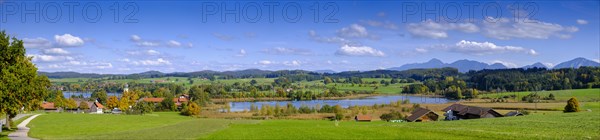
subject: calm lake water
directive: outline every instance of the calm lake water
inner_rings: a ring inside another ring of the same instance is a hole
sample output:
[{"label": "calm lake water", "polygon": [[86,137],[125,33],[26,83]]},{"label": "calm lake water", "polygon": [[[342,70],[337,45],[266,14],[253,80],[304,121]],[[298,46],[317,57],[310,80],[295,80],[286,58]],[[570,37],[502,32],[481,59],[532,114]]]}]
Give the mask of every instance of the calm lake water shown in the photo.
[{"label": "calm lake water", "polygon": [[[64,91],[63,94],[65,98],[69,98],[72,96],[70,95],[80,96],[78,95],[83,95],[84,98],[88,98],[91,97],[92,92],[72,92]],[[122,93],[107,93],[108,96],[117,96],[119,98],[121,97]]]},{"label": "calm lake water", "polygon": [[410,103],[431,104],[440,104],[457,101],[455,100],[451,100],[443,98],[435,97],[408,96],[396,95],[391,95],[387,96],[376,96],[361,98],[353,99],[331,100],[317,100],[295,101],[267,101],[245,102],[231,102],[231,111],[238,111],[249,110],[252,103],[259,108],[264,104],[269,105],[273,107],[277,104],[284,106],[288,103],[292,103],[295,107],[299,107],[302,105],[306,105],[310,107],[315,107],[318,103],[321,107],[326,104],[331,106],[340,105],[345,108],[356,105],[362,106],[365,105],[370,106],[376,104],[389,104],[390,102],[394,102],[400,100],[409,99]]}]

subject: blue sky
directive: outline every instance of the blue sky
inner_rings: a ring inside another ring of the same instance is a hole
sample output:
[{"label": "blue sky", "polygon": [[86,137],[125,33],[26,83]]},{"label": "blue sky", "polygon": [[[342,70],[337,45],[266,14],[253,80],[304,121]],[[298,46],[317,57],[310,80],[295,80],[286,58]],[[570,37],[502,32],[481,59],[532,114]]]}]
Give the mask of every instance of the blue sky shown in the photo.
[{"label": "blue sky", "polygon": [[578,57],[582,57],[596,61],[600,58],[600,10],[599,1],[576,1],[570,2],[548,1],[458,1],[452,2],[422,1],[376,1],[368,2],[358,1],[324,2],[320,1],[304,2],[285,1],[281,2],[255,1],[231,2],[158,1],[116,2],[15,1],[0,1],[0,29],[7,31],[10,35],[24,40],[27,52],[41,71],[67,71],[105,73],[134,73],[152,70],[167,72],[185,72],[205,70],[240,70],[252,68],[271,70],[291,69],[344,71],[351,70],[370,70],[394,67],[409,63],[422,62],[437,58],[447,63],[463,59],[467,59],[490,63],[502,63],[510,67],[519,67],[539,62],[550,66]]}]

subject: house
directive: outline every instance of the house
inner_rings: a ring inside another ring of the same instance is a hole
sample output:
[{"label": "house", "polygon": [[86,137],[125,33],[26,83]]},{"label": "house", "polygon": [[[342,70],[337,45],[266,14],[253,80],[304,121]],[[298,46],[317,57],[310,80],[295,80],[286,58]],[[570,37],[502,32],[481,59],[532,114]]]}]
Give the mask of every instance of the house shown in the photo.
[{"label": "house", "polygon": [[524,114],[518,111],[512,111],[507,113],[503,116],[509,117],[510,116],[524,116]]},{"label": "house", "polygon": [[92,113],[98,114],[102,114],[103,113],[103,109],[105,107],[97,101],[95,101],[90,107],[91,114]]},{"label": "house", "polygon": [[58,109],[55,107],[53,102],[44,102],[40,105],[42,109],[43,109],[47,112],[58,112]]},{"label": "house", "polygon": [[442,110],[447,113],[443,114],[446,116],[445,120],[454,120],[467,119],[486,118],[503,117],[503,115],[490,108],[471,106],[470,106],[459,104],[454,104]]},{"label": "house", "polygon": [[411,113],[412,115],[406,118],[407,121],[412,122],[420,122],[433,121],[437,121],[439,117],[439,115],[432,111],[428,109],[422,108],[418,107],[420,108],[418,108],[412,112]]},{"label": "house", "polygon": [[[189,101],[189,100],[186,95],[183,95],[178,98],[174,98],[172,99],[174,103],[178,106],[181,106],[181,104]],[[162,102],[165,99],[163,98],[144,98],[140,100],[147,102],[155,103],[155,105],[158,103]]]},{"label": "house", "polygon": [[359,122],[370,122],[372,119],[373,118],[369,115],[356,115],[354,119]]}]

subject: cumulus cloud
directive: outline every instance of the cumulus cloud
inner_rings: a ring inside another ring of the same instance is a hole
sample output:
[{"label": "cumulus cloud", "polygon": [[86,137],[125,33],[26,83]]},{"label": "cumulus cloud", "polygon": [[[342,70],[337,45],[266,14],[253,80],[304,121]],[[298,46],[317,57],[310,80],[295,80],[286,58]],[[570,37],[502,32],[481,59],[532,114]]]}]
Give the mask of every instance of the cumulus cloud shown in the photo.
[{"label": "cumulus cloud", "polygon": [[37,38],[25,38],[23,39],[24,47],[27,48],[47,48],[52,47],[52,43],[46,39],[44,38],[39,37]]},{"label": "cumulus cloud", "polygon": [[169,61],[162,58],[159,58],[155,60],[144,60],[134,61],[130,61],[130,63],[134,65],[151,66],[160,66],[169,65],[173,64]]},{"label": "cumulus cloud", "polygon": [[573,26],[567,27],[554,23],[550,23],[534,20],[528,19],[524,19],[516,21],[506,18],[496,18],[488,17],[483,23],[483,31],[486,36],[493,38],[505,40],[516,38],[541,39],[547,39],[551,37],[566,38],[570,38],[572,33],[578,31],[578,28]]},{"label": "cumulus cloud", "polygon": [[263,49],[265,50],[261,51],[266,54],[281,55],[311,55],[314,53],[311,51],[306,49],[294,48],[276,47],[274,48]]},{"label": "cumulus cloud", "polygon": [[353,46],[346,44],[339,48],[335,53],[336,55],[349,56],[369,56],[380,57],[385,56],[385,52],[384,54],[383,52],[372,48],[367,46]]},{"label": "cumulus cloud", "polygon": [[300,61],[295,60],[291,61],[285,61],[284,60],[283,65],[288,66],[300,66],[302,62]]},{"label": "cumulus cloud", "polygon": [[345,27],[337,31],[337,35],[340,37],[345,38],[367,38],[373,39],[377,38],[373,36],[369,34],[369,33],[365,27],[358,24],[352,24],[348,27]]},{"label": "cumulus cloud", "polygon": [[410,34],[414,37],[425,38],[439,39],[448,37],[448,31],[455,30],[467,33],[472,33],[477,32],[480,30],[478,26],[472,23],[438,23],[430,19],[419,23],[411,23],[407,25],[407,29]]},{"label": "cumulus cloud", "polygon": [[586,20],[580,19],[578,19],[576,20],[577,24],[584,25],[588,24],[588,21]]},{"label": "cumulus cloud", "polygon": [[158,51],[150,49],[151,50],[139,51],[128,51],[127,54],[132,55],[152,55],[154,56],[162,54]]},{"label": "cumulus cloud", "polygon": [[262,61],[258,61],[257,64],[266,65],[274,64],[274,62],[267,60],[260,60]]},{"label": "cumulus cloud", "polygon": [[64,34],[62,35],[55,35],[54,37],[57,44],[57,45],[67,47],[75,47],[82,46],[84,43],[84,41],[79,37],[74,36],[70,34]]},{"label": "cumulus cloud", "polygon": [[171,40],[166,44],[172,47],[177,47],[181,46],[181,43],[173,40]]},{"label": "cumulus cloud", "polygon": [[364,24],[374,27],[381,27],[386,29],[395,30],[399,29],[397,25],[389,21],[383,21],[367,20],[363,20],[365,21],[360,21]]},{"label": "cumulus cloud", "polygon": [[140,36],[136,35],[131,35],[130,40],[134,42],[138,42],[142,40],[142,38]]},{"label": "cumulus cloud", "polygon": [[532,49],[527,49],[522,47],[510,46],[500,46],[490,42],[479,42],[462,40],[453,45],[438,45],[427,48],[417,48],[417,50],[423,50],[420,52],[426,52],[432,50],[440,50],[459,53],[474,55],[487,55],[491,54],[510,53],[522,53],[532,55],[539,55],[536,51]]},{"label": "cumulus cloud", "polygon": [[48,55],[67,55],[71,53],[61,48],[48,48],[50,49],[46,49],[42,50],[42,53]]},{"label": "cumulus cloud", "polygon": [[27,56],[33,57],[32,61],[35,62],[58,62],[70,60],[74,60],[74,58],[70,56],[56,56],[52,55],[38,54],[34,54],[30,55]]}]

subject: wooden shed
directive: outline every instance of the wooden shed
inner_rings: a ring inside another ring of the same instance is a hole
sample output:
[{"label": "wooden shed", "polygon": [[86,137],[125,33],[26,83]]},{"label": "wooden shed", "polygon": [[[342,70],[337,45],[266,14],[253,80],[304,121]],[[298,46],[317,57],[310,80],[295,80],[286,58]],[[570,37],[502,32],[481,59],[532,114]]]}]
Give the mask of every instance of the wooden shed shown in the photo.
[{"label": "wooden shed", "polygon": [[358,115],[353,118],[357,121],[362,122],[370,122],[372,119],[373,118],[369,115]]},{"label": "wooden shed", "polygon": [[417,109],[412,112],[411,111],[411,116],[408,116],[406,119],[407,121],[412,122],[422,122],[433,121],[437,121],[439,117],[440,116],[436,113],[428,109],[422,108],[417,108]]}]

